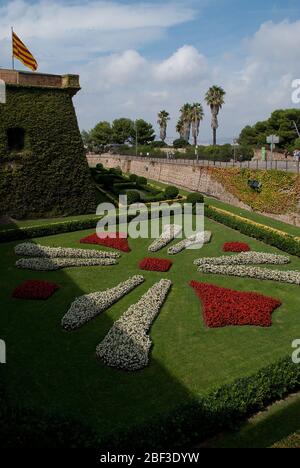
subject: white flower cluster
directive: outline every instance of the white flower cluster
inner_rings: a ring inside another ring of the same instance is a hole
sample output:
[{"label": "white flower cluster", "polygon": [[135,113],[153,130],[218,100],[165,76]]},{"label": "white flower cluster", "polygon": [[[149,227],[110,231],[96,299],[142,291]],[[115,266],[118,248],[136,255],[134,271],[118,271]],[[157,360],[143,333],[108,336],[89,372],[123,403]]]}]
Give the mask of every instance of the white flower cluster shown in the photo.
[{"label": "white flower cluster", "polygon": [[200,248],[205,244],[210,242],[212,235],[213,234],[209,231],[201,231],[188,238],[181,241],[168,249],[168,253],[169,255],[173,255],[177,254],[186,249],[191,248]]},{"label": "white flower cluster", "polygon": [[58,247],[49,247],[36,244],[28,242],[17,245],[15,251],[16,255],[22,256],[26,256],[48,258],[114,258],[120,258],[120,253],[100,251],[93,249],[92,250],[82,249],[78,249]]},{"label": "white flower cluster", "polygon": [[160,250],[170,243],[171,241],[181,234],[182,230],[182,227],[178,225],[166,225],[160,237],[153,242],[149,247],[148,250],[151,252],[156,252]]},{"label": "white flower cluster", "polygon": [[68,267],[77,267],[100,266],[109,266],[117,264],[117,260],[113,258],[95,258],[89,259],[73,258],[60,258],[56,259],[40,258],[24,258],[16,261],[16,267],[23,269],[28,269],[38,271],[52,271],[57,270]]},{"label": "white flower cluster", "polygon": [[264,268],[256,267],[243,266],[231,265],[226,266],[218,265],[212,265],[204,264],[206,265],[201,265],[198,269],[199,272],[204,273],[217,274],[222,275],[242,277],[247,277],[262,280],[267,280],[293,284],[300,285],[300,271],[288,271],[272,270]]},{"label": "white flower cluster", "polygon": [[172,284],[170,280],[163,279],[150,288],[142,297],[139,302],[131,306],[112,327],[104,339],[98,346],[96,350],[97,357],[102,359],[109,366],[129,371],[135,371],[143,368],[147,366],[149,362],[149,354],[152,344],[151,340],[147,334],[150,328],[152,323],[158,314],[164,302]]},{"label": "white flower cluster", "polygon": [[116,287],[102,291],[84,295],[75,299],[70,308],[63,318],[61,323],[63,328],[68,331],[71,331],[77,329],[85,324],[113,305],[115,303],[134,289],[139,285],[144,282],[144,277],[139,275],[130,278],[126,281],[118,284]]},{"label": "white flower cluster", "polygon": [[287,256],[280,255],[268,253],[254,252],[244,252],[236,255],[213,257],[200,258],[194,261],[194,264],[199,266],[204,265],[245,265],[268,264],[281,265],[290,263],[290,258]]}]

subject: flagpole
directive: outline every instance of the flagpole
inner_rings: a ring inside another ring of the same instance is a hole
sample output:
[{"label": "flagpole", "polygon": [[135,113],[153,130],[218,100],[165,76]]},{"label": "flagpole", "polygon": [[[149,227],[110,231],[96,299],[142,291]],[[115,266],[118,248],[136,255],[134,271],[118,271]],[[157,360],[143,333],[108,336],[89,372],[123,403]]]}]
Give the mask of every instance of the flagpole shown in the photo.
[{"label": "flagpole", "polygon": [[12,43],[12,68],[14,71],[15,67],[14,64],[14,60],[13,45],[13,27],[11,27]]}]

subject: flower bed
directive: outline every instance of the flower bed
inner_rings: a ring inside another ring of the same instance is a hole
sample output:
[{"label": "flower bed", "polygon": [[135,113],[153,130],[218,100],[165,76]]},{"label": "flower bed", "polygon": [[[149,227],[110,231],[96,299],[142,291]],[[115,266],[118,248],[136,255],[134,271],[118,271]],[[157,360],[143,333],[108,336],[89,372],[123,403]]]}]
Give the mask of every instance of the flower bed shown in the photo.
[{"label": "flower bed", "polygon": [[117,264],[117,260],[113,258],[74,259],[70,258],[60,258],[56,259],[40,258],[22,258],[15,263],[17,268],[34,270],[37,271],[53,271],[65,268],[72,267],[79,267],[102,266],[109,266]]},{"label": "flower bed", "polygon": [[168,280],[161,280],[149,289],[142,297],[139,302],[133,305],[124,313],[120,319],[116,321],[104,339],[98,346],[96,350],[97,357],[103,359],[106,365],[129,371],[133,371],[141,369],[147,366],[149,362],[149,354],[152,343],[147,333],[152,323],[158,314],[166,298],[172,283]]},{"label": "flower bed", "polygon": [[45,281],[35,280],[29,280],[24,282],[15,288],[12,294],[12,298],[24,299],[41,300],[45,300],[52,296],[59,287],[57,284]]},{"label": "flower bed", "polygon": [[229,276],[246,277],[252,278],[260,280],[267,280],[293,284],[300,285],[300,271],[288,271],[272,270],[264,268],[244,266],[238,266],[230,265],[226,266],[220,265],[209,265],[201,265],[198,269],[199,272],[204,273],[216,274]]},{"label": "flower bed", "polygon": [[80,243],[85,244],[91,244],[102,245],[107,247],[116,249],[127,253],[131,251],[126,234],[120,233],[114,232],[116,233],[101,233],[104,235],[98,234],[93,234],[84,238],[80,240]]},{"label": "flower bed", "polygon": [[166,225],[160,237],[152,242],[148,249],[151,252],[156,252],[160,250],[170,243],[170,242],[178,236],[179,236],[182,231],[182,227],[178,225]]},{"label": "flower bed", "polygon": [[192,280],[190,284],[195,291],[203,305],[203,310],[205,325],[211,328],[216,328],[228,326],[243,326],[248,325],[266,327],[270,327],[272,323],[271,317],[273,312],[281,305],[280,301],[256,293],[240,292],[229,289],[219,287],[214,285],[201,283]]},{"label": "flower bed", "polygon": [[72,304],[69,310],[63,318],[61,324],[64,329],[70,331],[77,329],[85,324],[97,316],[102,312],[110,307],[115,303],[134,289],[144,281],[143,276],[133,276],[126,281],[118,284],[116,287],[102,291],[89,294],[78,297]]},{"label": "flower bed", "polygon": [[78,249],[57,247],[49,247],[29,242],[20,244],[15,247],[15,251],[16,255],[46,258],[116,258],[120,257],[120,254],[115,252],[109,252],[101,251],[93,249],[93,250]]},{"label": "flower bed", "polygon": [[166,259],[150,258],[144,258],[139,264],[139,268],[143,270],[154,271],[161,272],[165,272],[169,271],[172,265],[171,261]]},{"label": "flower bed", "polygon": [[200,258],[194,261],[194,264],[199,266],[202,265],[245,265],[250,264],[254,265],[259,264],[268,264],[281,265],[290,263],[290,258],[286,256],[274,254],[257,252],[244,252],[239,254],[230,256],[208,257]]},{"label": "flower bed", "polygon": [[244,243],[236,242],[228,242],[223,244],[223,251],[226,252],[247,252],[251,250],[248,244]]},{"label": "flower bed", "polygon": [[169,255],[173,255],[177,254],[186,249],[193,248],[195,248],[194,249],[203,247],[203,245],[210,242],[212,235],[213,234],[209,231],[203,231],[205,232],[200,232],[188,238],[181,241],[168,249],[168,253]]}]

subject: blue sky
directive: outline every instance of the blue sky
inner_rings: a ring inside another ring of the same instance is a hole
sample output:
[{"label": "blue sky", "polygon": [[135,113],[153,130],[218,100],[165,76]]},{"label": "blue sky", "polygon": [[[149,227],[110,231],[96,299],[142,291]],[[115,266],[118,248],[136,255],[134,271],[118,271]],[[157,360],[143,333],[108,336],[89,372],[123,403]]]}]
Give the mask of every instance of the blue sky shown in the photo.
[{"label": "blue sky", "polygon": [[[299,1],[291,0],[254,0],[250,2],[243,0],[182,0],[176,1],[150,0],[143,2],[132,0],[111,0],[107,1],[89,0],[75,1],[51,0],[0,0],[0,67],[10,67],[10,28],[11,24],[39,61],[39,71],[55,73],[77,73],[81,75],[82,92],[74,99],[81,128],[89,129],[99,121],[124,116],[145,118],[156,125],[156,113],[164,107],[172,116],[168,134],[170,140],[176,137],[175,127],[180,106],[186,102],[203,101],[205,93],[211,84],[223,85],[227,93],[225,106],[220,115],[219,141],[229,141],[238,134],[243,126],[265,118],[275,109],[281,107],[292,107],[291,96],[291,82],[300,77],[299,55],[300,45],[300,10]],[[201,141],[206,144],[211,138],[209,109],[205,108],[206,116],[201,128]],[[19,63],[17,68],[24,69]]]}]

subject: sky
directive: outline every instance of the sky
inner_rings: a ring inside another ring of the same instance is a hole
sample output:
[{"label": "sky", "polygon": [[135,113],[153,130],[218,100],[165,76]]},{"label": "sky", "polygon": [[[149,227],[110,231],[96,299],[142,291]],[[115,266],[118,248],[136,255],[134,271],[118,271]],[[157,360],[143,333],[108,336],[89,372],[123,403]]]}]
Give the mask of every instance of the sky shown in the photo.
[{"label": "sky", "polygon": [[[230,142],[237,137],[244,126],[267,118],[274,109],[296,107],[292,102],[292,81],[300,78],[300,9],[299,0],[197,0],[180,0],[176,1],[150,0],[143,2],[135,0],[111,0],[107,1],[89,0],[0,0],[0,67],[11,68],[11,25],[39,62],[39,72],[63,74],[70,73],[79,74],[82,88],[74,100],[80,128],[88,130],[94,127],[97,122],[104,120],[111,121],[118,117],[143,118],[152,123],[157,132],[157,113],[164,108],[172,115],[168,130],[168,141],[173,141],[177,136],[175,129],[180,107],[186,102],[200,102],[204,105],[205,117],[200,129],[200,143],[206,144],[211,140],[210,111],[204,100],[205,93],[212,84],[222,86],[226,92],[226,101],[219,117],[219,143]],[[16,69],[25,69],[21,63],[16,62]]]}]

